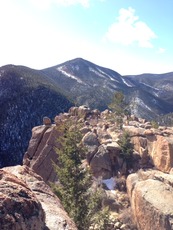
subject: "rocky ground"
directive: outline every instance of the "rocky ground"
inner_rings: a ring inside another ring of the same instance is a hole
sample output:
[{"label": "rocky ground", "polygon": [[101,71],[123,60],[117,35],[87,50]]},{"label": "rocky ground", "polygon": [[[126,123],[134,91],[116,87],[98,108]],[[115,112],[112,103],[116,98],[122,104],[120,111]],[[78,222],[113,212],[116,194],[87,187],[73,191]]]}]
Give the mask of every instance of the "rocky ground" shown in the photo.
[{"label": "rocky ground", "polygon": [[[43,125],[33,128],[32,135],[27,152],[25,153],[23,161],[23,166],[10,167],[1,169],[2,175],[9,175],[9,177],[14,177],[18,184],[25,187],[29,191],[29,195],[34,197],[33,202],[38,202],[37,207],[41,222],[39,229],[76,229],[74,224],[63,209],[58,198],[54,196],[49,186],[49,182],[57,182],[57,177],[51,162],[58,163],[56,148],[59,145],[58,138],[61,134],[60,126],[66,119],[76,119],[81,127],[81,132],[83,136],[82,141],[87,148],[86,159],[83,163],[84,167],[89,165],[96,180],[106,180],[112,178],[115,180],[115,185],[111,190],[104,185],[106,196],[104,204],[109,204],[111,211],[111,217],[112,223],[109,229],[140,230],[169,230],[173,229],[173,134],[173,128],[169,127],[163,127],[153,128],[151,123],[133,116],[124,119],[123,129],[129,132],[134,148],[132,164],[130,170],[127,166],[127,162],[122,159],[119,143],[122,133],[112,116],[111,112],[107,110],[103,112],[96,110],[91,110],[84,106],[71,108],[68,113],[61,114],[55,117],[55,121],[52,125],[49,119],[45,120]],[[25,223],[25,217],[20,218],[21,223]],[[12,223],[14,224],[16,220],[12,214]],[[34,224],[34,216],[30,217],[30,220]],[[4,202],[6,198],[2,195],[1,201]],[[27,197],[22,197],[24,204]],[[4,189],[2,185],[0,192]],[[0,181],[4,183],[2,177]],[[35,229],[27,227],[26,229]],[[18,229],[17,227],[12,229]]]},{"label": "rocky ground", "polygon": [[17,230],[76,230],[75,225],[64,210],[57,196],[55,196],[48,185],[44,182],[42,178],[31,169],[26,166],[15,166],[3,168],[0,172],[1,174],[0,187],[0,214],[0,229],[5,230],[10,230],[8,229]]}]

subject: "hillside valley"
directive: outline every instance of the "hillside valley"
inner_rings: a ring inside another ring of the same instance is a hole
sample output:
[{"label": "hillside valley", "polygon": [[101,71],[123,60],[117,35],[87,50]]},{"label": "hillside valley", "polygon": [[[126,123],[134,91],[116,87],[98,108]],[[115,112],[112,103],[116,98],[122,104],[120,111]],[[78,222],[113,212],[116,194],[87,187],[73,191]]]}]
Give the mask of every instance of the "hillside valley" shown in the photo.
[{"label": "hillside valley", "polygon": [[173,73],[159,74],[146,74],[130,76],[122,76],[114,70],[108,69],[97,65],[81,58],[77,58],[43,70],[36,70],[22,66],[7,65],[0,68],[0,104],[1,108],[0,119],[0,136],[1,140],[0,147],[0,167],[21,163],[23,155],[26,150],[31,134],[31,129],[42,122],[43,118],[46,116],[53,120],[56,114],[62,112],[67,111],[73,104],[80,105],[84,104],[92,109],[96,108],[102,111],[107,108],[111,101],[115,92],[120,91],[125,95],[125,99],[132,114],[149,120],[158,119],[162,114],[161,123],[164,119],[164,115],[173,112],[173,96],[172,92],[173,86]]},{"label": "hillside valley", "polygon": [[53,119],[57,112],[62,112],[69,108],[73,104],[63,95],[62,95],[49,79],[38,71],[27,68],[28,67],[8,65],[0,68],[0,106],[1,110],[0,117],[0,167],[12,165],[21,164],[24,152],[25,152],[31,135],[31,131],[34,126],[40,124],[42,121],[44,116],[48,116]]}]

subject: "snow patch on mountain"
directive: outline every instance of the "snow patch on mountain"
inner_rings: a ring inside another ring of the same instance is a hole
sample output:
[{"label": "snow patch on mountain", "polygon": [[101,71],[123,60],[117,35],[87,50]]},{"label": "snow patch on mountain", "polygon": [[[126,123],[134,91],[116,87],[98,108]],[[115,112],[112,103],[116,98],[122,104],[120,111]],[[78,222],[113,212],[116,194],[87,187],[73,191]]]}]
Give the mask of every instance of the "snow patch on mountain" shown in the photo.
[{"label": "snow patch on mountain", "polygon": [[110,80],[118,82],[117,80],[112,77],[101,70],[102,69],[97,68],[98,71],[108,77]]},{"label": "snow patch on mountain", "polygon": [[140,105],[142,108],[147,110],[151,111],[153,110],[142,101],[144,100],[141,100],[141,99],[137,97],[136,99],[135,97],[135,101],[136,105]]},{"label": "snow patch on mountain", "polygon": [[101,77],[105,79],[109,78],[111,81],[114,81],[119,82],[117,80],[112,77],[101,70],[102,69],[97,68],[97,70],[96,70],[91,67],[89,67],[89,71],[93,72],[100,77]]},{"label": "snow patch on mountain", "polygon": [[79,71],[80,68],[79,65],[73,65],[75,66],[71,65],[71,68],[74,70]]},{"label": "snow patch on mountain", "polygon": [[160,89],[153,87],[147,84],[142,82],[142,84],[154,90],[159,91]]},{"label": "snow patch on mountain", "polygon": [[89,67],[89,71],[93,72],[94,73],[100,77],[105,78],[106,78],[103,74],[97,71],[91,67]]},{"label": "snow patch on mountain", "polygon": [[69,73],[64,70],[65,66],[61,66],[56,69],[66,76],[75,80],[79,83],[81,84],[85,84],[83,81],[70,73]]},{"label": "snow patch on mountain", "polygon": [[126,81],[123,77],[122,79],[123,83],[129,87],[134,87],[134,85],[131,85],[128,81],[127,83],[127,79]]}]

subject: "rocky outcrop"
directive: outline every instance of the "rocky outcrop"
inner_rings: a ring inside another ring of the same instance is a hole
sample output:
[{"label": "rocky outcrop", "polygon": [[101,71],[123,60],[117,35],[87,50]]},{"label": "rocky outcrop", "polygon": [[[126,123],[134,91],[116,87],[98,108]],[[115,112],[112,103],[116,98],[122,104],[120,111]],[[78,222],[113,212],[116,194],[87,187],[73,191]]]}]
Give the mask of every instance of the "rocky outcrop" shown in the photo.
[{"label": "rocky outcrop", "polygon": [[112,177],[114,174],[114,172],[118,172],[121,168],[122,163],[120,157],[119,159],[120,148],[116,141],[119,134],[115,134],[115,124],[110,125],[110,124],[104,121],[105,113],[101,113],[97,110],[91,110],[83,106],[78,107],[74,107],[69,110],[69,112],[55,117],[55,124],[49,125],[51,124],[35,127],[32,131],[32,137],[30,141],[28,149],[24,156],[23,164],[33,169],[37,174],[41,176],[46,183],[57,181],[57,177],[53,167],[53,162],[58,165],[58,155],[56,151],[57,147],[61,145],[59,137],[62,135],[61,131],[61,127],[64,122],[68,119],[75,119],[82,126],[81,131],[83,135],[82,142],[86,148],[86,155],[87,161],[90,166],[93,173],[96,177],[102,176],[104,179]]},{"label": "rocky outcrop", "polygon": [[131,133],[133,144],[134,142],[134,148],[139,154],[141,158],[141,166],[139,167],[151,167],[152,165],[162,172],[164,172],[168,173],[171,169],[173,166],[173,129],[171,128],[165,128],[161,127],[158,129],[154,129],[152,128],[148,125],[149,126],[145,125],[142,127],[138,127],[142,125],[141,124],[136,122],[136,127],[132,126],[128,126],[124,128],[127,130]]},{"label": "rocky outcrop", "polygon": [[97,135],[90,130],[84,135],[84,136],[82,140],[83,143],[87,150],[86,158],[89,163],[89,165],[93,157],[96,153],[98,150],[98,146],[100,145],[98,140]]},{"label": "rocky outcrop", "polygon": [[86,119],[87,117],[91,112],[90,108],[89,108],[86,106],[83,105],[79,107],[71,107],[69,110],[69,115],[72,116],[77,116],[75,117]]},{"label": "rocky outcrop", "polygon": [[[125,164],[120,156],[121,149],[117,142],[121,136],[121,132],[111,118],[112,114],[107,110],[101,113],[97,110],[92,110],[83,105],[79,107],[72,107],[68,113],[61,114],[55,117],[55,124],[51,124],[35,127],[32,131],[32,137],[30,141],[28,149],[24,156],[23,164],[29,166],[37,173],[42,176],[45,182],[56,181],[57,179],[52,163],[58,164],[58,155],[56,152],[57,147],[61,144],[58,140],[60,135],[62,135],[61,130],[61,126],[63,125],[64,121],[72,119],[80,125],[83,137],[82,142],[86,148],[86,157],[87,161],[90,166],[93,173],[96,177],[101,176],[105,179],[113,176],[118,173],[123,174],[127,171]],[[156,168],[163,172],[169,172],[173,166],[173,128],[160,127],[159,129],[153,129],[151,123],[144,120],[132,116],[130,121],[126,120],[123,128],[130,133],[134,147],[133,172],[141,168]]]},{"label": "rocky outcrop", "polygon": [[[0,181],[1,185],[0,190],[2,206],[0,206],[2,215],[0,217],[0,224],[3,223],[0,229],[5,230],[10,229],[19,230],[17,229],[28,230],[77,230],[73,221],[69,218],[67,214],[64,210],[57,196],[52,192],[50,187],[43,181],[43,179],[32,170],[26,166],[15,166],[11,167],[8,167],[1,171],[1,175],[2,179]],[[4,222],[7,218],[7,221],[11,220],[8,225]],[[9,226],[7,229],[5,226]],[[14,225],[9,225],[12,223]]]},{"label": "rocky outcrop", "polygon": [[0,229],[3,230],[11,229],[12,230],[38,230],[38,229],[42,230],[46,229],[45,220],[45,214],[40,202],[35,195],[29,188],[25,182],[12,174],[6,171],[0,169]]},{"label": "rocky outcrop", "polygon": [[[82,162],[85,168],[89,163],[91,171],[96,178],[109,179],[107,178],[116,177],[116,188],[121,191],[126,191],[125,183],[126,177],[122,176],[127,174],[129,168],[129,173],[134,172],[141,168],[147,169],[152,167],[163,172],[151,170],[152,171],[139,171],[139,173],[130,175],[127,180],[127,186],[135,221],[139,230],[160,230],[173,229],[172,220],[173,212],[172,206],[173,182],[172,176],[164,173],[173,171],[173,128],[160,127],[157,129],[152,128],[151,123],[145,121],[132,116],[129,122],[126,118],[123,129],[129,132],[134,146],[133,160],[130,169],[121,155],[121,149],[118,143],[123,132],[117,128],[116,124],[112,118],[112,114],[108,110],[101,113],[97,111],[93,111],[85,107],[74,107],[70,109],[68,113],[61,114],[55,117],[55,124],[46,124],[42,126],[35,127],[32,131],[32,137],[27,151],[24,157],[23,163],[32,169],[43,178],[44,182],[37,182],[35,186],[40,185],[34,191],[39,188],[37,196],[42,191],[46,190],[46,185],[50,182],[56,182],[58,179],[53,167],[53,162],[58,165],[58,152],[55,151],[61,146],[62,125],[67,121],[75,121],[79,126],[83,136],[82,143],[86,148],[86,161]],[[49,225],[58,221],[59,225],[62,227],[64,222],[56,219],[52,214],[52,212],[56,213],[60,212],[61,206],[55,205],[59,207],[56,212],[51,202],[52,194],[48,197],[38,198],[46,214],[51,212],[50,217],[46,215],[46,220]],[[67,219],[64,216],[61,220]],[[45,205],[43,199],[47,202]],[[57,221],[51,221],[51,218]]]},{"label": "rocky outcrop", "polygon": [[91,161],[90,162],[90,167],[93,175],[96,177],[102,176],[104,178],[110,178],[112,173],[112,166],[108,151],[105,145],[100,145],[97,152],[96,153],[93,157]]},{"label": "rocky outcrop", "polygon": [[54,172],[52,162],[53,162],[57,163],[57,159],[56,146],[57,142],[56,141],[58,137],[58,132],[56,128],[56,126],[52,125],[53,126],[48,126],[42,125],[44,126],[40,126],[33,128],[32,133],[32,137],[30,141],[28,149],[24,156],[23,163],[25,165],[29,167],[34,170],[37,174],[41,176],[45,182],[51,182],[56,180],[56,173]]},{"label": "rocky outcrop", "polygon": [[23,164],[33,169],[37,174],[41,176],[46,183],[52,182],[57,180],[57,177],[53,167],[53,161],[56,165],[58,162],[58,155],[56,151],[57,147],[61,144],[58,140],[58,139],[62,134],[60,128],[60,127],[66,119],[78,117],[78,120],[84,121],[89,115],[94,115],[99,113],[96,109],[93,113],[88,107],[83,106],[78,107],[72,107],[69,111],[69,113],[60,114],[60,115],[55,117],[55,124],[51,124],[48,118],[45,118],[44,120],[45,125],[34,127],[32,130],[32,137],[29,143],[29,146],[26,153],[25,154],[23,160]]},{"label": "rocky outcrop", "polygon": [[173,230],[173,175],[163,173],[159,171],[155,170],[144,171],[140,170],[138,173],[129,175],[127,179],[127,188],[131,203],[131,206],[136,224],[137,224],[138,230]]}]

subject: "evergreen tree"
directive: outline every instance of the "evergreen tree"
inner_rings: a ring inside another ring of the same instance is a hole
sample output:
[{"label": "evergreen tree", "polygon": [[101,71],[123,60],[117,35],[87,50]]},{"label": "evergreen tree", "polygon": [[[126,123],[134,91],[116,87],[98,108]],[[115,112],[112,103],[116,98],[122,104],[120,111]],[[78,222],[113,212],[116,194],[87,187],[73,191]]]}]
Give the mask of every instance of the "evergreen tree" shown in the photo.
[{"label": "evergreen tree", "polygon": [[130,113],[128,109],[127,108],[127,103],[126,105],[124,94],[121,92],[119,91],[115,93],[111,103],[109,106],[109,107],[112,111],[115,116],[117,124],[118,124],[120,128],[122,128],[123,122],[123,118],[125,115],[129,115]]},{"label": "evergreen tree", "polygon": [[118,91],[118,92],[115,93],[111,103],[109,106],[109,108],[118,116],[122,116],[120,115],[124,114],[125,105],[125,101],[123,100],[125,100],[124,95],[123,93]]},{"label": "evergreen tree", "polygon": [[[57,185],[53,184],[52,187],[55,193],[60,199],[65,209],[69,215],[75,222],[79,230],[88,230],[90,225],[94,225],[99,219],[99,218],[105,211],[103,212],[101,203],[102,199],[101,193],[98,189],[94,193],[91,191],[92,179],[91,175],[88,169],[82,168],[81,164],[85,156],[85,148],[81,144],[81,139],[82,137],[77,126],[74,122],[67,122],[64,124],[59,126],[58,129],[62,134],[58,141],[62,144],[57,150],[59,164],[54,166],[58,176],[59,182]],[[102,226],[107,223],[107,215],[105,214],[102,218],[103,222]],[[104,229],[99,226],[98,230]],[[106,229],[106,226],[103,227]]]},{"label": "evergreen tree", "polygon": [[131,142],[131,138],[129,132],[125,131],[124,130],[118,142],[119,146],[120,144],[121,149],[121,153],[120,155],[126,163],[127,165],[127,170],[131,168],[132,167],[133,155],[133,151],[134,147],[132,143]]}]

